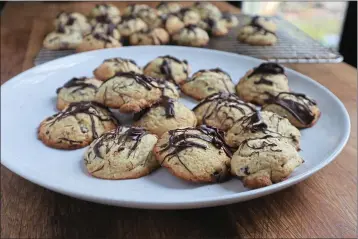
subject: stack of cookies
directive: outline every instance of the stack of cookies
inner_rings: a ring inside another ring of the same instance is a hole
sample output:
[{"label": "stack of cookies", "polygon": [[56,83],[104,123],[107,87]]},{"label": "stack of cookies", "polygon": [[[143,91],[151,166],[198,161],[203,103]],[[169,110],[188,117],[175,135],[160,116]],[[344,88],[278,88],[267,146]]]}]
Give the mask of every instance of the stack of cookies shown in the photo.
[{"label": "stack of cookies", "polygon": [[[188,61],[167,55],[155,58],[143,67],[139,66],[132,59],[116,58],[104,60],[93,72],[94,76],[73,78],[57,90],[57,107],[59,112],[45,119],[38,128],[38,136],[47,146],[60,149],[76,149],[88,146],[84,156],[84,161],[89,173],[95,177],[107,179],[127,179],[145,176],[161,166],[165,167],[174,175],[187,181],[206,183],[222,182],[233,176],[239,177],[247,188],[263,187],[285,180],[303,161],[298,152],[300,148],[300,129],[312,127],[321,115],[315,101],[303,94],[290,91],[287,77],[284,68],[274,63],[264,63],[248,71],[235,86],[229,74],[220,68],[204,69],[191,74],[191,68]],[[179,101],[180,92],[199,101],[193,109],[189,109]],[[114,116],[114,111],[120,111],[123,117],[131,117],[131,126],[122,126],[121,119]],[[162,9],[177,9],[174,5]]]},{"label": "stack of cookies", "polygon": [[127,6],[122,13],[114,5],[108,4],[99,4],[95,6],[87,17],[79,13],[67,13],[63,12],[58,15],[54,22],[55,29],[45,37],[43,44],[45,48],[52,50],[70,49],[74,49],[78,52],[107,48],[121,47],[123,45],[162,45],[171,43],[181,45],[195,46],[199,47],[207,45],[209,41],[209,36],[222,36],[227,35],[230,28],[238,25],[238,21],[236,17],[228,13],[223,13],[213,4],[206,2],[199,2],[190,7],[184,8],[178,3],[172,2],[161,2],[156,9],[144,4],[132,4]]}]

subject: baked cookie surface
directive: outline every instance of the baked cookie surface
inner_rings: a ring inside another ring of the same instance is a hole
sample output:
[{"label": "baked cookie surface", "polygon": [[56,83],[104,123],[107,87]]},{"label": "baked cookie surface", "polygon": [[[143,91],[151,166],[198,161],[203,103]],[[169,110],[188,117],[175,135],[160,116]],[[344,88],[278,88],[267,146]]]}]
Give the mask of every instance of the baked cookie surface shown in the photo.
[{"label": "baked cookie surface", "polygon": [[144,74],[156,78],[161,78],[172,82],[179,85],[186,81],[190,73],[190,66],[186,60],[180,60],[172,56],[167,55],[165,56],[161,56],[149,62],[143,69]]},{"label": "baked cookie surface", "polygon": [[160,101],[151,107],[143,110],[139,112],[134,115],[134,125],[137,126],[142,127],[155,134],[159,136],[166,132],[170,130],[174,130],[178,128],[196,127],[197,120],[193,112],[184,105],[178,101],[167,97],[163,97]]},{"label": "baked cookie surface", "polygon": [[134,4],[127,6],[127,7],[124,12],[124,16],[129,17],[127,16],[136,17],[142,19],[148,26],[150,29],[154,28],[159,27],[161,23],[161,19],[160,18],[157,10],[147,5],[143,4]]},{"label": "baked cookie surface", "polygon": [[103,61],[103,63],[94,70],[94,74],[96,78],[102,81],[104,81],[112,77],[117,73],[122,72],[133,72],[138,74],[142,74],[142,69],[138,66],[136,62],[130,59],[120,58],[111,58]]},{"label": "baked cookie surface", "polygon": [[187,95],[199,100],[203,99],[215,93],[224,92],[231,93],[235,93],[235,87],[229,74],[225,72],[219,68],[214,68],[216,69],[201,70],[193,74],[193,76],[187,81],[180,85],[181,90]]},{"label": "baked cookie surface", "polygon": [[221,21],[224,21],[226,23],[226,27],[228,28],[232,28],[237,26],[239,23],[239,21],[237,17],[228,12],[224,12],[222,15],[222,17]]},{"label": "baked cookie surface", "polygon": [[84,52],[94,50],[109,48],[117,48],[122,46],[122,44],[116,39],[109,35],[102,33],[93,33],[86,35],[81,43],[77,46],[76,51],[79,52]]},{"label": "baked cookie surface", "polygon": [[177,14],[167,14],[161,16],[163,26],[170,35],[174,34],[174,33],[178,32],[185,27],[185,24],[180,18]]},{"label": "baked cookie surface", "polygon": [[223,92],[211,95],[204,99],[196,106],[193,109],[198,121],[198,124],[203,124],[218,128],[223,131],[226,131],[232,127],[235,122],[239,120],[246,115],[256,112],[256,108],[253,104],[243,102],[241,99],[234,94]]},{"label": "baked cookie surface", "polygon": [[172,13],[176,13],[180,11],[181,9],[181,5],[179,3],[173,2],[161,2],[157,5],[156,9],[157,7],[158,12],[160,15]]},{"label": "baked cookie surface", "polygon": [[229,176],[229,168],[231,153],[229,149],[227,148],[222,135],[217,129],[205,126],[201,126],[197,128],[187,128],[171,130],[163,134],[154,148],[154,154],[161,165],[169,169],[170,172],[176,176],[183,179],[194,182],[207,182],[209,183],[225,181]]},{"label": "baked cookie surface", "polygon": [[88,101],[94,101],[95,97],[96,91],[102,82],[94,78],[80,77],[82,78],[73,78],[67,82],[61,87],[57,89],[56,94],[57,92],[57,109],[62,110],[66,107],[71,103],[75,102]]},{"label": "baked cookie surface", "polygon": [[165,29],[161,28],[156,28],[149,30],[145,31],[141,31],[134,33],[129,37],[129,41],[131,45],[164,45],[169,43],[170,37],[168,33]]},{"label": "baked cookie surface", "polygon": [[60,12],[62,13],[59,13],[54,21],[54,23],[55,29],[64,28],[77,32],[79,32],[84,35],[89,33],[91,30],[91,26],[88,22],[86,17],[80,13],[74,12],[69,13],[65,12]]},{"label": "baked cookie surface", "polygon": [[195,25],[190,24],[181,29],[179,32],[175,33],[172,37],[173,42],[174,42],[179,45],[201,47],[207,45],[209,41],[209,36],[206,31],[199,27]]},{"label": "baked cookie surface", "polygon": [[243,117],[234,123],[232,127],[228,130],[225,136],[225,140],[228,145],[234,148],[239,147],[241,143],[248,139],[259,138],[269,135],[275,137],[280,137],[288,142],[297,149],[299,149],[300,139],[301,135],[299,130],[290,123],[286,118],[282,117],[277,114],[271,112],[265,111],[257,111],[257,112],[247,115]]},{"label": "baked cookie surface", "polygon": [[79,45],[82,43],[83,39],[81,32],[71,30],[67,28],[60,28],[56,30],[58,31],[51,32],[47,34],[43,42],[43,46],[47,49],[54,50],[59,50],[74,49]]},{"label": "baked cookie surface", "polygon": [[72,103],[62,111],[42,121],[38,129],[38,138],[49,147],[61,149],[74,149],[81,148],[89,144],[104,133],[115,128],[117,125],[117,121],[108,109],[102,105],[94,102],[75,102],[77,103]]},{"label": "baked cookie surface", "polygon": [[115,24],[111,23],[96,23],[92,28],[92,34],[96,34],[96,33],[100,34],[104,34],[105,35],[110,36],[117,40],[120,40],[121,36],[120,37],[120,33]]},{"label": "baked cookie surface", "polygon": [[125,18],[124,18],[122,22],[118,25],[118,30],[119,30],[121,35],[125,37],[129,37],[132,34],[136,32],[142,31],[146,31],[149,29],[147,24],[141,19],[137,17],[130,16]]},{"label": "baked cookie surface", "polygon": [[281,92],[275,97],[269,98],[263,108],[264,111],[271,111],[277,114],[287,118],[291,123],[293,125],[299,128],[305,128],[312,127],[316,123],[319,118],[321,113],[317,105],[316,101],[308,97],[304,94],[291,92]]},{"label": "baked cookie surface", "polygon": [[214,19],[220,19],[222,16],[222,14],[220,10],[213,4],[209,2],[196,2],[192,8],[200,14],[201,19],[213,18]]},{"label": "baked cookie surface", "polygon": [[153,147],[157,141],[157,137],[141,128],[131,127],[118,127],[116,129],[106,133],[91,143],[84,156],[85,165],[88,171],[92,176],[105,179],[130,179],[142,177],[150,173],[160,166],[153,155]]},{"label": "baked cookie surface", "polygon": [[150,106],[159,101],[162,96],[167,96],[171,98],[179,98],[179,93],[176,89],[175,85],[169,82],[162,80],[139,74],[136,74],[132,72],[120,72],[115,74],[115,76],[107,80],[101,85],[97,91],[96,98],[97,101],[111,108],[118,108],[122,113],[138,112],[145,108]]},{"label": "baked cookie surface", "polygon": [[118,8],[115,6],[111,4],[96,4],[96,6],[92,9],[90,13],[90,17],[93,18],[104,16],[112,17],[116,17],[120,16],[120,12]]},{"label": "baked cookie surface", "polygon": [[242,77],[236,87],[236,91],[239,97],[246,101],[261,105],[263,105],[268,98],[272,96],[275,96],[281,92],[285,92],[289,91],[288,80],[283,67],[278,64],[274,63],[263,63],[257,67],[253,69],[248,71],[243,78]]},{"label": "baked cookie surface", "polygon": [[232,174],[242,178],[244,185],[249,188],[258,188],[268,186],[274,183],[280,182],[286,179],[293,171],[297,167],[303,163],[303,161],[294,147],[286,141],[281,138],[277,138],[270,136],[265,136],[265,137],[253,139],[249,139],[242,142],[237,150],[232,157],[231,164],[231,170]]}]

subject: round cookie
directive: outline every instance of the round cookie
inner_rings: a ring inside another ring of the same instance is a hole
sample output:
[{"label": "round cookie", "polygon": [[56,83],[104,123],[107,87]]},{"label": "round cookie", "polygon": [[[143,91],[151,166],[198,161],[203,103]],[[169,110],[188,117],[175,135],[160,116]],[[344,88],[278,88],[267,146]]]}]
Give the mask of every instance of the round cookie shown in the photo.
[{"label": "round cookie", "polygon": [[271,32],[276,32],[277,28],[276,24],[271,20],[270,19],[259,16],[252,17],[250,25],[256,26],[258,25],[267,30]]},{"label": "round cookie", "polygon": [[277,41],[277,37],[275,33],[272,29],[276,29],[269,23],[263,22],[260,18],[256,17],[252,19],[251,23],[243,27],[239,30],[238,38],[241,42],[246,43],[253,45],[263,45],[261,46],[270,45],[274,45]]},{"label": "round cookie", "polygon": [[62,28],[58,28],[57,31],[49,33],[45,38],[43,42],[43,46],[47,49],[52,50],[57,50],[74,49],[79,45],[80,45],[83,40],[82,34],[79,32],[68,29]]},{"label": "round cookie", "polygon": [[133,17],[137,17],[141,19],[147,24],[150,29],[155,28],[160,26],[161,22],[161,20],[158,13],[156,9],[152,8],[147,5],[141,4],[132,4],[127,7],[124,12],[124,16],[128,17],[129,16]]},{"label": "round cookie", "polygon": [[223,139],[222,133],[216,129],[202,125],[197,128],[187,128],[171,130],[163,134],[154,148],[154,154],[161,165],[169,169],[172,174],[183,179],[194,182],[204,182],[211,183],[224,181],[229,177],[231,152],[227,147]]},{"label": "round cookie", "polygon": [[107,24],[108,23],[97,23],[97,24],[93,26],[92,30],[92,34],[96,34],[96,33],[100,34],[104,34],[105,35],[110,36],[117,40],[120,40],[121,36],[120,37],[120,33],[115,24],[111,23]]},{"label": "round cookie", "polygon": [[79,32],[84,35],[89,33],[91,30],[91,26],[88,22],[85,16],[79,13],[75,12],[70,13],[62,12],[60,13],[59,13],[54,21],[55,30],[56,29],[63,28],[66,28],[73,31]]},{"label": "round cookie", "polygon": [[107,80],[101,85],[97,91],[96,98],[97,101],[111,108],[118,108],[122,113],[138,112],[147,107],[149,107],[160,100],[163,95],[173,98],[179,98],[179,94],[175,87],[175,85],[169,82],[163,80],[159,80],[148,76],[132,73],[134,72],[119,72],[113,77]]},{"label": "round cookie", "polygon": [[261,138],[268,135],[275,137],[280,137],[287,140],[288,142],[298,150],[301,148],[299,147],[300,141],[300,131],[289,122],[286,118],[282,117],[277,114],[271,112],[265,111],[259,111],[245,116],[238,120],[234,124],[227,132],[225,136],[225,140],[228,145],[233,148],[237,148],[241,143],[248,139],[257,138]]},{"label": "round cookie", "polygon": [[198,26],[205,30],[209,32],[210,35],[215,36],[223,36],[228,34],[227,22],[226,24],[226,22],[219,19],[216,19],[208,18],[203,20],[198,23]]},{"label": "round cookie", "polygon": [[185,26],[184,22],[180,19],[180,17],[174,14],[166,14],[168,15],[164,15],[160,18],[162,18],[163,26],[167,31],[171,35],[177,32],[178,32],[185,27]]},{"label": "round cookie", "polygon": [[141,177],[147,175],[160,166],[153,155],[153,148],[157,141],[157,137],[141,128],[131,127],[118,127],[116,129],[104,134],[99,138],[92,142],[85,153],[84,158],[85,165],[88,171],[92,176],[105,179],[132,179]]},{"label": "round cookie", "polygon": [[148,26],[142,19],[134,17],[128,17],[124,19],[123,20],[118,26],[118,30],[119,30],[121,35],[125,37],[129,37],[132,34],[136,32],[142,31],[146,31],[148,30]]},{"label": "round cookie", "polygon": [[231,170],[232,174],[242,178],[244,185],[249,188],[258,188],[268,186],[274,183],[280,182],[286,179],[293,171],[297,167],[303,163],[303,161],[294,147],[282,138],[276,138],[268,135],[264,137],[255,139],[250,139],[243,141],[232,157],[231,164]]},{"label": "round cookie", "polygon": [[180,85],[181,90],[187,95],[192,97],[198,100],[201,100],[215,93],[223,92],[230,93],[235,93],[235,87],[231,79],[230,75],[225,72],[219,68],[214,68],[216,69],[202,70],[195,73],[189,80],[184,83]]},{"label": "round cookie", "polygon": [[134,115],[134,125],[137,126],[142,127],[155,134],[159,136],[166,132],[170,130],[174,130],[179,128],[194,127],[196,126],[197,120],[193,112],[184,105],[178,101],[167,97],[163,97],[160,101],[151,107],[143,110],[139,112]]},{"label": "round cookie", "polygon": [[248,71],[243,78],[242,77],[236,87],[236,91],[239,97],[246,101],[254,103],[259,105],[263,105],[267,99],[271,96],[275,96],[281,92],[285,92],[289,91],[288,80],[283,67],[278,64],[274,63],[263,63],[257,67],[253,69]]},{"label": "round cookie", "polygon": [[199,14],[197,12],[190,8],[182,8],[177,14],[186,26],[187,25],[193,24],[194,25],[199,23],[201,19]]},{"label": "round cookie", "polygon": [[237,17],[228,12],[224,12],[222,15],[222,19],[221,17],[220,21],[224,21],[226,23],[226,27],[228,28],[232,28],[237,26],[239,23],[239,21]]},{"label": "round cookie", "polygon": [[122,46],[122,44],[116,39],[106,34],[96,33],[92,33],[94,34],[89,34],[85,36],[81,44],[78,45],[76,49],[77,52],[82,52],[107,48],[117,48]]},{"label": "round cookie", "polygon": [[74,149],[81,148],[90,144],[95,139],[102,135],[104,133],[117,127],[117,122],[108,109],[102,105],[94,102],[76,102],[71,104],[62,111],[42,121],[38,129],[38,138],[49,147],[61,149]]},{"label": "round cookie", "polygon": [[135,61],[129,59],[119,58],[110,58],[112,59],[108,59],[104,60],[102,64],[95,69],[93,73],[97,79],[102,80],[100,81],[105,81],[110,78],[114,76],[116,73],[121,72],[133,72],[138,74],[142,74],[142,72],[141,68],[137,65]]},{"label": "round cookie", "polygon": [[153,60],[146,65],[143,69],[144,74],[156,78],[160,78],[168,80],[178,85],[186,81],[190,73],[190,66],[186,60],[180,60],[171,56],[167,55],[165,56],[161,56]]},{"label": "round cookie", "polygon": [[298,128],[305,128],[312,127],[316,123],[319,118],[321,114],[316,102],[308,97],[304,94],[289,92],[281,92],[275,97],[269,98],[263,108],[264,111],[271,111],[277,114],[287,118],[292,124]]},{"label": "round cookie", "polygon": [[148,11],[151,7],[145,4],[129,4],[124,10],[123,15],[124,17],[133,16],[138,16],[138,14],[142,11]]},{"label": "round cookie", "polygon": [[161,15],[172,13],[176,13],[180,11],[181,9],[181,5],[179,3],[173,2],[160,2],[157,6],[158,13]]},{"label": "round cookie", "polygon": [[207,2],[196,2],[193,7],[194,10],[198,12],[202,20],[203,19],[210,18],[215,19],[219,19],[222,17],[222,13],[221,12],[216,6],[211,3]]},{"label": "round cookie", "polygon": [[190,25],[186,26],[172,36],[173,42],[174,42],[179,45],[190,46],[198,47],[202,47],[207,45],[209,41],[209,36],[206,31],[195,25]]},{"label": "round cookie", "polygon": [[129,41],[131,45],[163,45],[169,43],[170,38],[168,33],[165,29],[161,28],[156,28],[146,31],[142,31],[134,33],[129,37]]},{"label": "round cookie", "polygon": [[91,10],[90,15],[91,18],[96,18],[100,17],[107,16],[110,18],[114,17],[118,17],[120,16],[120,12],[118,8],[111,4],[96,4],[96,6]]},{"label": "round cookie", "polygon": [[94,78],[80,77],[82,78],[73,78],[69,81],[63,85],[63,87],[58,88],[56,92],[57,94],[57,109],[62,110],[66,107],[71,103],[75,102],[88,101],[94,101],[95,97],[96,91],[102,82]]},{"label": "round cookie", "polygon": [[235,122],[239,120],[243,117],[256,111],[256,107],[252,104],[243,102],[241,99],[234,94],[223,92],[213,94],[204,99],[196,106],[193,109],[199,124],[203,124],[218,128],[223,131],[226,131],[232,127]]}]

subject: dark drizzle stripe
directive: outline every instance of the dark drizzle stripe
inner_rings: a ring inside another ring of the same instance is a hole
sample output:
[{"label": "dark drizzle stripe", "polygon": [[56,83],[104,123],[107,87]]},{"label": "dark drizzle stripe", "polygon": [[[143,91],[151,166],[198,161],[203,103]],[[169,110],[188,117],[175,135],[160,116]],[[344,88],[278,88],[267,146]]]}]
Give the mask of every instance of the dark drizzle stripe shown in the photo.
[{"label": "dark drizzle stripe", "polygon": [[254,16],[256,17],[253,17],[249,25],[253,27],[258,31],[263,31],[264,33],[265,34],[270,33],[276,36],[276,33],[271,31],[267,29],[258,22],[258,21],[260,17],[258,16]]},{"label": "dark drizzle stripe", "polygon": [[246,77],[250,77],[257,74],[284,74],[285,72],[283,67],[276,63],[271,63],[271,62],[269,63],[263,63],[259,65],[260,66],[254,68],[252,73],[251,73]]},{"label": "dark drizzle stripe", "polygon": [[124,62],[129,62],[137,66],[138,66],[136,62],[135,61],[131,59],[122,58],[116,57],[118,58],[113,58],[104,60],[104,62],[115,62],[119,63]]},{"label": "dark drizzle stripe", "polygon": [[171,118],[175,117],[175,115],[174,104],[175,100],[170,98],[166,96],[163,96],[162,99],[151,107],[146,108],[138,112],[133,115],[133,120],[137,121],[140,119],[149,112],[151,108],[159,107],[163,107],[165,110],[166,118]]},{"label": "dark drizzle stripe", "polygon": [[260,81],[255,81],[254,84],[263,84],[272,86],[273,84],[273,82],[267,79],[262,76],[261,77],[259,80]]},{"label": "dark drizzle stripe", "polygon": [[63,87],[58,88],[56,91],[57,95],[59,93],[61,89],[65,88],[69,88],[76,87],[78,88],[73,91],[71,92],[73,93],[86,88],[91,88],[95,90],[97,90],[97,87],[94,85],[90,83],[88,83],[84,82],[88,79],[86,77],[76,78],[77,77],[73,78],[69,81],[63,85]]},{"label": "dark drizzle stripe", "polygon": [[[271,97],[267,100],[267,104],[274,104],[278,105],[282,107],[288,111],[299,121],[305,125],[307,125],[311,124],[315,117],[311,109],[312,105],[313,106],[318,104],[313,100],[309,98],[304,94],[291,92],[281,92],[275,97]],[[296,97],[296,100],[292,100],[284,97],[288,95],[290,95]]]}]

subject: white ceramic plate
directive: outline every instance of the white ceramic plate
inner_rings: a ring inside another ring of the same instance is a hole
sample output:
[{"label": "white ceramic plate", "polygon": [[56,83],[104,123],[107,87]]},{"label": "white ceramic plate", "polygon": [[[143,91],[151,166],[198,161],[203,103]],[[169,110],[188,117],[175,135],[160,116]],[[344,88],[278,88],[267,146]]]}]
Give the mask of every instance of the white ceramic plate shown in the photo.
[{"label": "white ceramic plate", "polygon": [[[24,72],[5,83],[1,88],[1,163],[15,173],[37,184],[57,192],[78,198],[101,203],[128,207],[166,209],[194,208],[220,205],[243,201],[269,194],[285,188],[303,180],[331,162],[343,148],[348,138],[350,130],[350,124],[348,114],[342,103],[327,89],[306,76],[289,69],[287,71],[290,87],[293,91],[302,92],[316,99],[322,112],[321,118],[313,128],[302,130],[301,154],[305,161],[303,165],[296,169],[290,177],[283,182],[263,188],[254,190],[245,189],[239,180],[233,179],[225,183],[209,185],[188,183],[173,176],[162,168],[148,176],[139,179],[116,181],[96,179],[88,175],[84,167],[82,156],[85,149],[70,151],[57,150],[47,147],[37,139],[37,127],[43,119],[55,113],[56,89],[74,76],[91,76],[93,69],[99,65],[104,59],[115,57],[131,58],[141,66],[158,56],[169,54],[178,58],[188,60],[194,72],[200,69],[219,67],[228,72],[236,83],[247,70],[261,64],[261,60],[245,56],[217,51],[195,48],[167,46],[148,46],[144,47],[126,47],[118,49],[108,49],[73,55],[49,62]],[[181,101],[191,108],[195,105],[195,101],[184,97]]]}]

